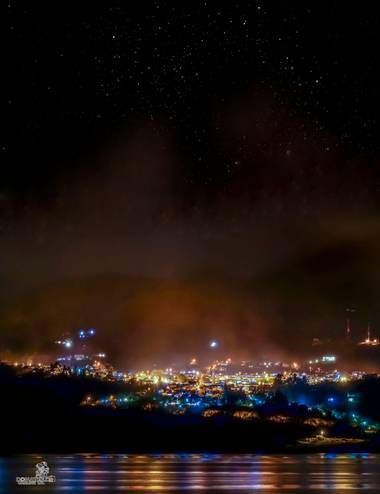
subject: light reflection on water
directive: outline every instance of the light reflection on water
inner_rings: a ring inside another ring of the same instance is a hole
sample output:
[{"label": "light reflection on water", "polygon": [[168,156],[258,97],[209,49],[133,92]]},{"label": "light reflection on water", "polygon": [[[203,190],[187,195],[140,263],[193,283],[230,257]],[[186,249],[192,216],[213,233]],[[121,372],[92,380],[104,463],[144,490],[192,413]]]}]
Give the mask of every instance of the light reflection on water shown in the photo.
[{"label": "light reflection on water", "polygon": [[[146,492],[169,493],[192,491],[200,491],[204,493],[231,492],[235,493],[253,491],[257,493],[311,493],[316,492],[355,493],[359,492],[380,493],[380,455],[366,454],[349,454],[345,455],[325,454],[299,455],[217,455],[213,454],[143,455],[105,455],[88,454],[84,455],[30,455],[0,458],[0,493],[25,492],[65,492],[81,493],[86,491],[97,492]],[[34,476],[34,465],[42,459],[46,460],[50,468],[50,473],[56,476],[56,484],[52,486],[17,486],[15,480],[16,476]]]}]

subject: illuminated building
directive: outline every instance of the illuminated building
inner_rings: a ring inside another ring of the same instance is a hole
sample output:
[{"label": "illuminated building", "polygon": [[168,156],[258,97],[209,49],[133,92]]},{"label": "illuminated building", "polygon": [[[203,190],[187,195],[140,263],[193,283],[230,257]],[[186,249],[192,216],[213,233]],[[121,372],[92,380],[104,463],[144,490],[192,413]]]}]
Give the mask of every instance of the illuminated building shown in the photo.
[{"label": "illuminated building", "polygon": [[324,355],[320,357],[312,360],[307,361],[310,365],[317,364],[330,364],[335,363],[337,359],[335,355]]},{"label": "illuminated building", "polygon": [[359,345],[376,346],[380,345],[379,344],[379,340],[377,338],[371,339],[371,335],[370,324],[368,324],[367,333],[367,338],[359,343]]},{"label": "illuminated building", "polygon": [[[92,341],[97,331],[93,328],[86,329],[82,328],[73,337],[68,333],[63,334],[60,339],[54,342],[65,350],[56,356],[56,361],[61,364],[66,368],[72,369],[76,374],[95,375],[99,377],[109,376],[112,371],[112,367],[105,363],[106,353],[95,349]],[[55,371],[55,373],[59,372],[59,366]],[[94,362],[99,362],[95,366]]]}]

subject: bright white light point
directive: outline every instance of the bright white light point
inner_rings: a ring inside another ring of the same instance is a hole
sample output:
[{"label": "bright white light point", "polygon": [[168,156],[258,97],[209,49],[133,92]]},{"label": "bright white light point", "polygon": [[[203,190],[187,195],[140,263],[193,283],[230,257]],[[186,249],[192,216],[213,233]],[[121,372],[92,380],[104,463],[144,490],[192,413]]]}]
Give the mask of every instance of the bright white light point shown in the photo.
[{"label": "bright white light point", "polygon": [[217,341],[213,340],[210,342],[210,348],[216,348],[218,345]]}]

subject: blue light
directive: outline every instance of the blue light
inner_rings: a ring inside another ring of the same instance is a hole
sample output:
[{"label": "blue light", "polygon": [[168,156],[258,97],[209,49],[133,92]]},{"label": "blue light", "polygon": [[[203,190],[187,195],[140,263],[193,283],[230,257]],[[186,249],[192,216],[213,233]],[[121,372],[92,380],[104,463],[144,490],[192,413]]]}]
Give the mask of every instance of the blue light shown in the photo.
[{"label": "blue light", "polygon": [[95,333],[95,329],[90,329],[89,332],[90,335],[94,335]]},{"label": "blue light", "polygon": [[215,340],[212,340],[209,345],[211,349],[212,348],[217,348],[218,344],[219,343]]},{"label": "blue light", "polygon": [[335,402],[335,398],[333,397],[329,397],[328,400],[328,402],[332,403]]}]

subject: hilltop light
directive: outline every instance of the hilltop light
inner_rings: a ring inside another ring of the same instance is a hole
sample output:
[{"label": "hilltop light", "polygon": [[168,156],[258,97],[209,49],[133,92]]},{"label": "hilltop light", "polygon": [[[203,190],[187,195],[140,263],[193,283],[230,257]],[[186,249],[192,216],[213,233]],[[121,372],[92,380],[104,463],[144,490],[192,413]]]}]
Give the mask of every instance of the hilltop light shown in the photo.
[{"label": "hilltop light", "polygon": [[216,340],[212,340],[209,345],[211,349],[212,348],[213,349],[218,347],[218,342]]}]

